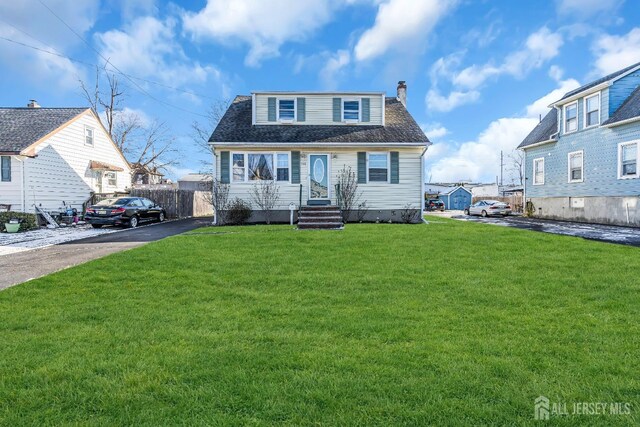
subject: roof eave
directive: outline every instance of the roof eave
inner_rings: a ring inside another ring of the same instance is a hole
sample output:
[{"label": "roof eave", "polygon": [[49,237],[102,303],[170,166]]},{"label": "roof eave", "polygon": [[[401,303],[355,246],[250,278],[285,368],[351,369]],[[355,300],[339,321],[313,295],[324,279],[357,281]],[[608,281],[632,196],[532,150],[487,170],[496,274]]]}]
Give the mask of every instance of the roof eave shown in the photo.
[{"label": "roof eave", "polygon": [[636,116],[636,117],[629,118],[627,119],[614,122],[606,124],[601,125],[607,128],[611,128],[634,122],[640,121],[640,116]]},{"label": "roof eave", "polygon": [[550,108],[556,108],[586,96],[600,91],[611,86],[614,79],[607,81],[595,86],[577,93],[569,97],[560,99],[560,100],[554,102],[547,107]]},{"label": "roof eave", "polygon": [[521,147],[518,147],[518,149],[524,150],[535,147],[548,144],[557,142],[559,140],[555,139],[547,139],[549,140],[542,141],[532,144]]},{"label": "roof eave", "polygon": [[430,141],[424,142],[349,142],[227,142],[219,142],[209,141],[209,146],[239,146],[272,147],[279,147],[283,146],[288,147],[293,147],[297,146],[306,147],[312,147],[316,146],[321,147],[343,147],[347,148],[368,146],[381,147],[427,147],[432,145]]},{"label": "roof eave", "polygon": [[386,92],[374,91],[365,91],[361,92],[355,91],[332,91],[328,92],[316,91],[251,91],[251,95],[257,94],[262,95],[266,94],[283,95],[333,95],[337,94],[352,95],[385,95],[386,97]]}]

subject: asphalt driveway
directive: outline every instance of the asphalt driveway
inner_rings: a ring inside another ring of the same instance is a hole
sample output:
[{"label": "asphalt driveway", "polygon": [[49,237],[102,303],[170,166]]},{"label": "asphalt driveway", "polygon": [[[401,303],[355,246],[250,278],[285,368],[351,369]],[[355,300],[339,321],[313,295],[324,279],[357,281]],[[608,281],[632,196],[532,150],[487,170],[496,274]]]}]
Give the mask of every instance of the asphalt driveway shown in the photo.
[{"label": "asphalt driveway", "polygon": [[144,244],[211,224],[212,218],[192,218],[153,224],[119,232],[100,235],[84,239],[64,243],[39,249],[0,256],[0,290],[39,277],[73,266],[117,252],[140,246]]},{"label": "asphalt driveway", "polygon": [[474,216],[454,215],[454,219],[486,223],[523,229],[548,233],[580,237],[587,239],[619,244],[623,244],[633,246],[640,247],[640,228],[602,225],[540,219],[515,216],[492,218],[483,218]]}]

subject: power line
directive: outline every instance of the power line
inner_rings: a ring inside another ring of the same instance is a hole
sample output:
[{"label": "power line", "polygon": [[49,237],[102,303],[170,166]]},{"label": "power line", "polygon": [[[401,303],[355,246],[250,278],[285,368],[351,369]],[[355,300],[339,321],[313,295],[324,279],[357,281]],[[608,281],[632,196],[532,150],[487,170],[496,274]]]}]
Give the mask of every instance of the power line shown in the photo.
[{"label": "power line", "polygon": [[130,81],[140,92],[157,102],[176,109],[195,115],[206,118],[208,118],[206,115],[195,112],[164,101],[153,96],[136,82],[132,77],[123,72],[106,58],[96,49],[69,25],[48,6],[41,0],[38,0],[40,4],[44,7],[55,17],[62,23],[75,35],[82,41],[101,58],[118,72]]}]

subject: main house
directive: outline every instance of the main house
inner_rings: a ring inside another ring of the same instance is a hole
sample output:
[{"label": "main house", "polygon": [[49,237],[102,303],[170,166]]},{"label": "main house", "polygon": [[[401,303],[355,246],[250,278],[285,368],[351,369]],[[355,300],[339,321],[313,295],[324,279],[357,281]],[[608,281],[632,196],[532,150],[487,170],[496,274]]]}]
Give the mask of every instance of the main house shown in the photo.
[{"label": "main house", "polygon": [[550,106],[551,110],[522,142],[519,146],[525,152],[525,199],[536,216],[549,218],[611,224],[640,226],[640,172],[637,167],[640,154],[640,62],[571,91]]},{"label": "main house", "polygon": [[[278,221],[289,221],[289,207],[293,204],[297,208],[312,205],[335,205],[339,203],[336,197],[335,185],[341,171],[351,169],[357,177],[359,200],[366,203],[367,209],[361,219],[365,221],[401,221],[401,211],[406,208],[421,212],[423,208],[423,159],[430,142],[406,109],[406,84],[399,82],[397,97],[386,97],[384,92],[254,92],[249,96],[236,96],[211,136],[210,143],[214,153],[215,177],[223,183],[229,183],[231,198],[240,198],[252,204],[250,192],[253,185],[262,180],[274,181],[278,185],[280,198],[273,217]],[[262,221],[264,215],[254,207],[252,222]],[[422,220],[418,213],[416,220]]]},{"label": "main house", "polygon": [[129,165],[92,110],[88,108],[42,108],[33,100],[27,108],[0,108],[0,155],[1,165],[0,188],[0,205],[8,205],[12,211],[34,212],[34,205],[47,210],[58,210],[64,203],[80,210],[92,193],[124,191],[132,183]]}]

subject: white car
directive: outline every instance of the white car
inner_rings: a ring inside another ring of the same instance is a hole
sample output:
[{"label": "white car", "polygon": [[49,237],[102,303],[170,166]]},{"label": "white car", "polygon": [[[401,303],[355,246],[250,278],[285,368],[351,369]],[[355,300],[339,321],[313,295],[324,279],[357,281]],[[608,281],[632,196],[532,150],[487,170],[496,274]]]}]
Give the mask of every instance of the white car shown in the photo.
[{"label": "white car", "polygon": [[512,211],[510,205],[506,204],[506,203],[494,200],[482,200],[473,204],[464,210],[465,215],[479,215],[483,217],[494,216],[500,215],[505,216],[509,215]]}]

